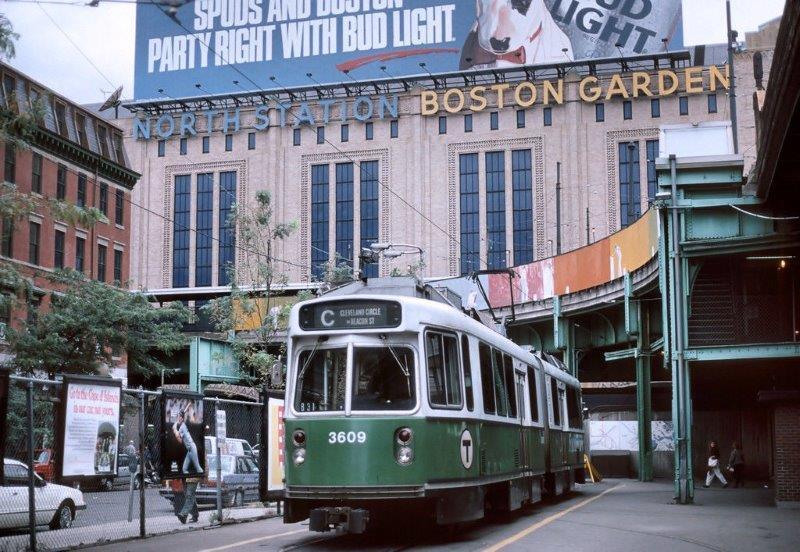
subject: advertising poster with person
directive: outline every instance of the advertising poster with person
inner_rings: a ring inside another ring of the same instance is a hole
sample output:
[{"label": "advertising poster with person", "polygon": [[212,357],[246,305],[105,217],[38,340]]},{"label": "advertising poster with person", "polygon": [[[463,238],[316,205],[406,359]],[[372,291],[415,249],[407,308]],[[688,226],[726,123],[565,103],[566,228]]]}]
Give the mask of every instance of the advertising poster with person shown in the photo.
[{"label": "advertising poster with person", "polygon": [[135,99],[179,98],[198,95],[199,84],[209,94],[327,85],[356,80],[396,78],[433,73],[567,63],[575,60],[650,53],[683,47],[681,0],[399,0],[188,0],[170,12],[158,2],[138,2],[136,24]]},{"label": "advertising poster with person", "polygon": [[205,472],[206,462],[203,417],[203,395],[192,393],[172,393],[163,394],[161,460],[162,458],[162,477],[169,479],[195,477]]},{"label": "advertising poster with person", "polygon": [[117,380],[93,378],[78,378],[73,376],[65,379],[63,406],[63,430],[60,472],[62,478],[77,478],[116,475],[119,440],[121,393],[121,382]]}]

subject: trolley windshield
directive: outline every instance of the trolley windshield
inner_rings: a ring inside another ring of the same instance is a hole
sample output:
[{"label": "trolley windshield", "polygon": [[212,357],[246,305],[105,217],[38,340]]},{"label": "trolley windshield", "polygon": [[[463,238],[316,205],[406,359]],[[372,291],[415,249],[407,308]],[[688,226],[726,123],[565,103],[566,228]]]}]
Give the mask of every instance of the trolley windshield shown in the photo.
[{"label": "trolley windshield", "polygon": [[315,349],[303,352],[299,355],[297,389],[295,396],[295,409],[299,412],[320,412],[343,411],[345,405],[347,366],[347,348],[319,350]]},{"label": "trolley windshield", "polygon": [[372,411],[385,410],[404,411],[413,409],[416,404],[414,373],[414,356],[412,350],[406,347],[390,346],[392,347],[357,347],[354,351],[352,411]]},{"label": "trolley windshield", "polygon": [[352,399],[351,410],[356,411],[409,411],[416,406],[416,389],[414,352],[409,346],[353,347],[353,365],[348,372],[346,348],[314,349],[301,352],[298,358],[294,405],[296,411],[301,413],[345,411],[348,374],[352,379]]}]

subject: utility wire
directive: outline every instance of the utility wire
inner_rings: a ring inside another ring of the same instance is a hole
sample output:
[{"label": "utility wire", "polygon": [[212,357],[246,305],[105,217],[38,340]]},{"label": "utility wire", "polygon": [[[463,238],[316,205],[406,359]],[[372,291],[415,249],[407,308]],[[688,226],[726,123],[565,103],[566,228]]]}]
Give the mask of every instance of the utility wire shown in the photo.
[{"label": "utility wire", "polygon": [[81,55],[109,85],[113,87],[116,86],[112,82],[85,53],[79,46],[66,32],[58,23],[45,9],[40,1],[36,1],[36,3],[41,10],[52,23],[75,48]]}]

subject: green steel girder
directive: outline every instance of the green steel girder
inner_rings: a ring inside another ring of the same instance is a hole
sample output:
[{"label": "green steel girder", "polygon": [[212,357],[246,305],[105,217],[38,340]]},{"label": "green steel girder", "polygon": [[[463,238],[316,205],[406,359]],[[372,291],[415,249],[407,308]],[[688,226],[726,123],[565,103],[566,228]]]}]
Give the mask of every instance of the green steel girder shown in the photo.
[{"label": "green steel girder", "polygon": [[604,360],[607,362],[611,362],[629,359],[633,359],[638,358],[639,352],[637,348],[631,348],[622,350],[609,352],[604,353]]},{"label": "green steel girder", "polygon": [[762,359],[800,358],[800,343],[785,343],[781,344],[759,344],[737,345],[716,347],[686,348],[684,357],[688,360],[701,362],[708,361],[733,360]]},{"label": "green steel girder", "polygon": [[633,299],[632,280],[629,272],[625,272],[623,279],[624,293],[624,311],[625,333],[629,336],[636,336],[639,332],[639,303]]}]

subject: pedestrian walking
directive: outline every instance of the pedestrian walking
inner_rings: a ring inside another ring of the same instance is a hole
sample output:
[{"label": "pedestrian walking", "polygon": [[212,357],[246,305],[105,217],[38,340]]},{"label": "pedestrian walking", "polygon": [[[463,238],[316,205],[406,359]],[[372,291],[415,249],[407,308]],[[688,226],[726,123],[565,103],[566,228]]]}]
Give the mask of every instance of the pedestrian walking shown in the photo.
[{"label": "pedestrian walking", "polygon": [[704,486],[706,488],[710,487],[710,486],[713,481],[714,477],[717,477],[723,485],[723,487],[727,487],[728,483],[721,471],[720,466],[720,453],[718,445],[715,441],[711,441],[708,450],[708,458],[707,467],[708,469]]},{"label": "pedestrian walking", "polygon": [[745,459],[741,445],[738,441],[733,442],[733,447],[728,464],[728,470],[733,474],[734,486],[736,488],[744,486],[744,479]]},{"label": "pedestrian walking", "polygon": [[194,523],[198,521],[199,515],[196,498],[196,492],[200,479],[196,478],[187,478],[184,483],[183,505],[177,516],[181,523],[185,524],[189,515],[191,515],[191,522]]}]

